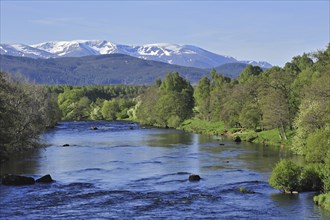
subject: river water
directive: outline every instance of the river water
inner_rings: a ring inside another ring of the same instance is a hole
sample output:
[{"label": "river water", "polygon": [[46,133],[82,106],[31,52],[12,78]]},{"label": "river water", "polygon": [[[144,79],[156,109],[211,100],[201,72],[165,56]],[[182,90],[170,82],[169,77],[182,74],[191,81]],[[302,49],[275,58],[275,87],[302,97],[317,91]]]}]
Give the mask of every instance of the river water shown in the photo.
[{"label": "river water", "polygon": [[[8,173],[27,175],[37,178],[49,173],[57,181],[51,184],[37,184],[29,186],[0,186],[0,219],[174,219],[330,219],[330,213],[324,211],[312,203],[313,193],[303,193],[296,195],[284,195],[273,189],[267,183],[272,167],[285,154],[278,149],[260,145],[244,143],[237,144],[228,140],[170,129],[142,128],[138,124],[127,122],[62,122],[54,129],[42,136],[49,146],[43,149],[35,150],[1,165],[1,175]],[[189,182],[188,178],[191,173],[198,174],[203,178],[198,182]],[[240,187],[255,192],[250,194],[238,192]],[[90,130],[94,125],[98,130]],[[71,146],[63,147],[64,143]]]}]

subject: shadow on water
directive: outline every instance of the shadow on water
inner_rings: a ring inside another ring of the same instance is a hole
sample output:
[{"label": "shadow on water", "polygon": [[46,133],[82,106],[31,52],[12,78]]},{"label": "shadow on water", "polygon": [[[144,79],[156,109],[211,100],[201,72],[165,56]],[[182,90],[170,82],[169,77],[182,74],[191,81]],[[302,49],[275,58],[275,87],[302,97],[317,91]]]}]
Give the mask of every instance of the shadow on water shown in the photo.
[{"label": "shadow on water", "polygon": [[27,150],[14,154],[10,156],[10,161],[9,161],[5,163],[0,163],[0,176],[7,174],[34,174],[36,169],[41,165],[39,160],[42,156],[43,150],[46,150],[42,148],[38,149],[31,149]]}]

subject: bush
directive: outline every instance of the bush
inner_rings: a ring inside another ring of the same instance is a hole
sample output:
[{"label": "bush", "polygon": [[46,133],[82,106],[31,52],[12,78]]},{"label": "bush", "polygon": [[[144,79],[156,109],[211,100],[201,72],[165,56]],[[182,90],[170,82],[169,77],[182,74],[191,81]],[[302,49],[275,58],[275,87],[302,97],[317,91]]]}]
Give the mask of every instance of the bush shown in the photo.
[{"label": "bush", "polygon": [[276,165],[272,172],[271,176],[269,180],[269,184],[276,189],[278,189],[284,192],[288,192],[292,193],[293,191],[297,191],[299,188],[299,181],[301,172],[301,168],[297,165],[291,161],[287,160],[280,160]]},{"label": "bush", "polygon": [[248,131],[245,133],[241,134],[241,136],[242,140],[250,142],[252,142],[256,139],[258,138],[258,134],[254,131]]},{"label": "bush", "polygon": [[313,133],[308,136],[305,151],[304,149],[306,156],[306,160],[310,162],[323,162],[325,161],[326,153],[329,148],[330,138],[330,130],[329,128],[327,129],[321,129],[317,130]]},{"label": "bush", "polygon": [[325,164],[323,170],[323,188],[324,192],[330,192],[330,148],[327,153],[327,157],[325,159]]},{"label": "bush", "polygon": [[180,118],[178,117],[180,116],[175,115],[174,117],[174,115],[170,117],[167,122],[169,128],[170,127],[175,128],[179,127],[179,126],[181,122]]},{"label": "bush", "polygon": [[328,194],[321,194],[317,196],[314,197],[314,203],[330,211],[330,193],[326,193]]},{"label": "bush", "polygon": [[322,182],[321,178],[322,174],[320,173],[321,167],[321,165],[317,164],[307,164],[303,169],[301,173],[300,180],[300,190],[303,191],[317,191],[321,190],[322,186]]}]

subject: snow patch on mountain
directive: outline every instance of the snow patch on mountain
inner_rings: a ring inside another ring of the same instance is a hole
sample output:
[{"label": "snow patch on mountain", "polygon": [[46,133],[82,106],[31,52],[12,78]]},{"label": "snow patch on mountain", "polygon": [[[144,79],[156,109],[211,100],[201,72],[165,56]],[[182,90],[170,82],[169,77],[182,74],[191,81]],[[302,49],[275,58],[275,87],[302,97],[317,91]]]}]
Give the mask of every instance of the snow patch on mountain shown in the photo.
[{"label": "snow patch on mountain", "polygon": [[216,54],[198,47],[190,45],[183,45],[164,43],[147,44],[140,46],[133,46],[117,44],[104,40],[75,40],[73,41],[51,41],[33,45],[15,44],[0,44],[0,54],[37,58],[77,57],[92,55],[98,55],[120,53],[147,60],[151,60],[185,66],[203,68],[210,68],[219,66],[228,63],[240,62],[259,66],[265,68],[272,67],[269,63],[265,62],[249,61],[239,61],[232,57]]},{"label": "snow patch on mountain", "polygon": [[238,61],[241,63],[249,64],[255,66],[259,66],[263,68],[271,68],[272,66],[271,64],[265,61],[254,61],[248,60],[244,60],[242,61]]}]

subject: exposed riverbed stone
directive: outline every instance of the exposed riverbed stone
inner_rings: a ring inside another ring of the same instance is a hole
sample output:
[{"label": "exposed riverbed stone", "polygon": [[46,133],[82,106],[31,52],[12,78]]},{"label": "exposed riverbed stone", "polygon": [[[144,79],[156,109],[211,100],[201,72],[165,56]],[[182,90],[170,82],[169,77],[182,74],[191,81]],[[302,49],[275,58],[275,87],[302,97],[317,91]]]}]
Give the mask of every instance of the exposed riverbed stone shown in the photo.
[{"label": "exposed riverbed stone", "polygon": [[35,182],[34,178],[30,177],[16,175],[8,174],[2,177],[2,184],[5,185],[30,185],[35,184]]},{"label": "exposed riverbed stone", "polygon": [[233,139],[236,143],[240,143],[241,142],[241,138],[239,136],[235,136],[237,137],[233,137],[235,138]]},{"label": "exposed riverbed stone", "polygon": [[199,181],[201,178],[199,175],[195,174],[191,174],[189,177],[189,181]]},{"label": "exposed riverbed stone", "polygon": [[52,183],[54,181],[50,175],[48,174],[36,180],[37,183]]}]

